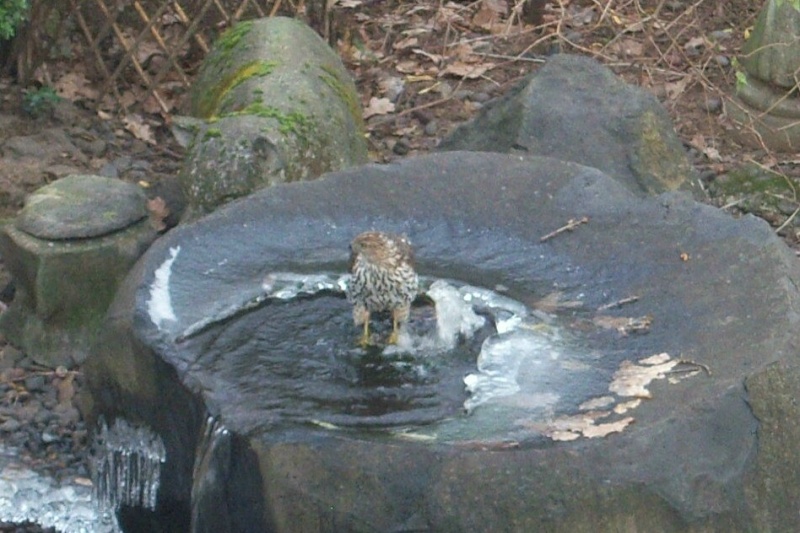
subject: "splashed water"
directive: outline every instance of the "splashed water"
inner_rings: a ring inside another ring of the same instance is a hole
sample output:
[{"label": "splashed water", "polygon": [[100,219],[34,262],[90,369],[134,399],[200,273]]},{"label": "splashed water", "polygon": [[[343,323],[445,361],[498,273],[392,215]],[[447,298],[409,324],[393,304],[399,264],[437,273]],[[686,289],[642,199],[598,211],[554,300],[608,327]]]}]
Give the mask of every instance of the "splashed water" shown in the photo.
[{"label": "splashed water", "polygon": [[[479,406],[500,397],[512,395],[520,391],[520,369],[524,363],[536,364],[540,361],[552,361],[558,359],[562,350],[557,333],[553,328],[537,328],[538,323],[524,304],[489,289],[463,284],[453,280],[431,280],[422,278],[422,283],[429,286],[426,293],[436,304],[436,329],[431,336],[413,336],[404,331],[397,345],[387,347],[384,354],[410,353],[427,356],[438,355],[453,349],[462,340],[471,338],[474,333],[486,324],[484,315],[491,318],[497,333],[484,341],[476,360],[476,371],[465,376],[464,383],[469,397],[464,403],[465,410],[469,413]],[[291,299],[301,295],[313,294],[321,290],[344,291],[348,281],[348,275],[336,276],[323,274],[303,275],[288,273],[271,273],[263,284],[267,298]],[[558,397],[550,395],[551,400]]]},{"label": "splashed water", "polygon": [[133,427],[124,420],[118,418],[109,429],[103,420],[95,438],[95,448],[91,462],[94,485],[94,497],[102,508],[117,511],[122,505],[150,509],[155,509],[160,477],[161,466],[166,460],[165,448],[160,438],[149,430],[142,427]]}]

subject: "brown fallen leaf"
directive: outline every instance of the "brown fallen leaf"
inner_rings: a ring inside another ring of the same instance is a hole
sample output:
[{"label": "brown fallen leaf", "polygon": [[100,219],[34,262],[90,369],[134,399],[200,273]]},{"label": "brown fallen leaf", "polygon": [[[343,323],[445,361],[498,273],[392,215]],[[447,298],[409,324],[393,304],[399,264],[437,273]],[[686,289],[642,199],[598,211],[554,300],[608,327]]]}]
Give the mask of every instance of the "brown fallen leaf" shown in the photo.
[{"label": "brown fallen leaf", "polygon": [[634,417],[626,417],[615,422],[605,423],[586,427],[582,431],[583,436],[590,438],[604,437],[612,433],[622,432],[627,426],[634,422]]},{"label": "brown fallen leaf", "polygon": [[664,378],[667,372],[677,365],[678,361],[670,358],[668,354],[664,353],[643,360],[639,364],[624,360],[612,377],[612,381],[609,385],[609,391],[622,397],[651,398],[652,394],[646,387],[654,380]]},{"label": "brown fallen leaf", "polygon": [[372,97],[368,105],[364,110],[363,114],[364,120],[376,115],[385,115],[394,111],[395,105],[387,98],[382,98]]},{"label": "brown fallen leaf", "polygon": [[91,83],[84,74],[77,72],[70,72],[58,79],[53,85],[57,92],[61,97],[71,101],[76,101],[84,99],[93,101],[97,99],[99,93],[93,87]]},{"label": "brown fallen leaf", "polygon": [[579,408],[581,411],[594,410],[605,407],[607,407],[615,402],[614,397],[610,396],[604,396],[600,397],[596,397],[586,401],[579,405]]},{"label": "brown fallen leaf", "polygon": [[153,228],[157,231],[164,231],[167,227],[165,220],[170,214],[169,208],[163,198],[159,196],[147,200],[147,209],[149,213],[150,223]]},{"label": "brown fallen leaf", "polygon": [[466,63],[459,61],[457,61],[447,66],[442,72],[442,75],[449,75],[469,79],[481,78],[485,73],[495,67],[495,64],[487,62],[481,63]]},{"label": "brown fallen leaf", "polygon": [[150,125],[146,123],[141,115],[133,113],[135,114],[129,114],[122,118],[122,121],[125,128],[127,130],[137,138],[150,144],[155,144],[155,139],[152,131]]}]

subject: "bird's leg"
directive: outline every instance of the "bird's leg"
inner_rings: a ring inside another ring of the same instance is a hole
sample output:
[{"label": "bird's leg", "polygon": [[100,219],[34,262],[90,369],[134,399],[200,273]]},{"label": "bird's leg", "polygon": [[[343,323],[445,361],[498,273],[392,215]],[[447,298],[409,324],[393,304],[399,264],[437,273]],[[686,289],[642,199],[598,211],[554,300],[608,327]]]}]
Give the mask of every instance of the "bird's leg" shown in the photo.
[{"label": "bird's leg", "polygon": [[364,321],[363,332],[358,342],[361,347],[365,347],[369,346],[370,342],[369,325],[369,315],[368,313]]},{"label": "bird's leg", "polygon": [[392,319],[393,325],[392,333],[390,335],[386,343],[392,345],[397,344],[398,340],[399,332],[399,321],[396,315],[393,313]]}]

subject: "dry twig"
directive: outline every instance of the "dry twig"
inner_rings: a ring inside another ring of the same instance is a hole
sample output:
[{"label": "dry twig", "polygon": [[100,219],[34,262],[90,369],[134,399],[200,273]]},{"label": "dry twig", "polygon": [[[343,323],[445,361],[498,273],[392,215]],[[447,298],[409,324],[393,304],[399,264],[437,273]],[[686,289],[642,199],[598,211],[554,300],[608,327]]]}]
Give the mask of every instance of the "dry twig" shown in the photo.
[{"label": "dry twig", "polygon": [[588,223],[589,218],[584,216],[580,219],[569,219],[566,225],[559,228],[547,234],[540,238],[540,242],[544,242],[564,232],[573,230],[579,226],[583,224]]}]

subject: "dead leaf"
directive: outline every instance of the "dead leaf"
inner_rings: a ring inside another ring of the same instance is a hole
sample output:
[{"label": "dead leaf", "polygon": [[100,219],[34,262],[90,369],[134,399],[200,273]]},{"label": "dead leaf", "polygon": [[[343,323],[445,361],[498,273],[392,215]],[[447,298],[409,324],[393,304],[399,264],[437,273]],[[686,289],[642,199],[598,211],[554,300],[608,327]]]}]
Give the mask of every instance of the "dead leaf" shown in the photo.
[{"label": "dead leaf", "polygon": [[675,82],[668,82],[664,84],[665,90],[668,97],[672,100],[676,99],[679,96],[684,92],[687,86],[690,78],[686,76]]},{"label": "dead leaf", "polygon": [[590,438],[604,437],[612,433],[616,433],[621,432],[634,421],[634,417],[626,417],[622,419],[614,422],[588,426],[582,430],[583,436]]},{"label": "dead leaf", "polygon": [[419,46],[419,41],[417,37],[413,36],[401,40],[396,42],[392,46],[394,50],[402,50]]},{"label": "dead leaf", "polygon": [[140,65],[145,65],[154,55],[163,55],[163,51],[155,41],[144,40],[139,43],[135,52],[135,56]]},{"label": "dead leaf", "polygon": [[591,399],[584,402],[578,408],[583,411],[596,409],[609,406],[609,405],[613,404],[615,400],[613,396],[604,396]]},{"label": "dead leaf", "polygon": [[489,31],[491,31],[495,25],[500,19],[501,16],[505,14],[505,9],[501,12],[499,12],[493,8],[493,3],[485,1],[481,3],[480,8],[472,18],[472,25],[479,28]]},{"label": "dead leaf", "polygon": [[414,54],[420,55],[427,58],[437,65],[441,64],[443,60],[443,56],[442,55],[430,53],[422,49],[417,48],[412,50]]},{"label": "dead leaf", "polygon": [[[649,398],[653,395],[646,388],[653,380],[665,378],[665,373],[678,364],[677,360],[668,359],[662,363],[641,365],[628,361],[623,361],[618,369],[612,377],[612,381],[609,386],[609,391],[623,397]],[[667,353],[659,354],[659,359],[654,359],[660,361],[665,357],[669,357]],[[642,361],[653,360],[649,358]]]},{"label": "dead leaf", "polygon": [[166,203],[161,197],[158,196],[147,200],[147,206],[150,216],[150,225],[157,231],[164,231],[167,227],[165,220],[169,215],[170,211]]},{"label": "dead leaf", "polygon": [[76,101],[84,99],[92,100],[96,100],[98,96],[98,92],[92,87],[89,81],[84,74],[77,72],[71,72],[66,74],[54,83],[54,88],[61,97],[71,101]]},{"label": "dead leaf", "polygon": [[614,413],[619,414],[623,414],[630,410],[632,410],[636,408],[640,405],[642,400],[638,398],[627,402],[620,403],[613,408]]},{"label": "dead leaf", "polygon": [[711,161],[719,162],[723,159],[718,149],[712,147],[708,147],[702,150],[703,154]]},{"label": "dead leaf", "polygon": [[131,114],[121,118],[126,130],[127,130],[137,138],[150,144],[155,144],[155,139],[152,131],[150,125],[145,122],[141,115],[137,114]]},{"label": "dead leaf", "polygon": [[693,37],[684,45],[684,49],[687,50],[698,49],[705,46],[706,42],[704,37]]},{"label": "dead leaf", "polygon": [[612,52],[618,55],[626,57],[642,57],[644,50],[644,45],[640,40],[634,39],[622,39],[612,44],[609,48]]},{"label": "dead leaf", "polygon": [[488,62],[476,64],[470,64],[459,61],[457,61],[447,66],[442,72],[442,75],[451,75],[468,79],[474,79],[479,78],[485,74],[488,71],[495,67],[495,63]]},{"label": "dead leaf", "polygon": [[363,114],[364,120],[376,115],[385,115],[394,111],[396,105],[387,98],[383,98],[371,97],[369,104],[365,109]]},{"label": "dead leaf", "polygon": [[415,74],[422,70],[418,62],[411,60],[407,60],[405,61],[401,61],[396,64],[395,68],[398,72],[406,74]]},{"label": "dead leaf", "polygon": [[526,423],[526,421],[517,421],[516,424],[531,429],[537,429],[554,441],[571,441],[581,437],[592,438],[598,438],[623,431],[627,426],[634,422],[633,416],[610,422],[598,423],[596,421],[610,416],[613,412],[601,410],[556,418],[542,428],[540,423]]}]

